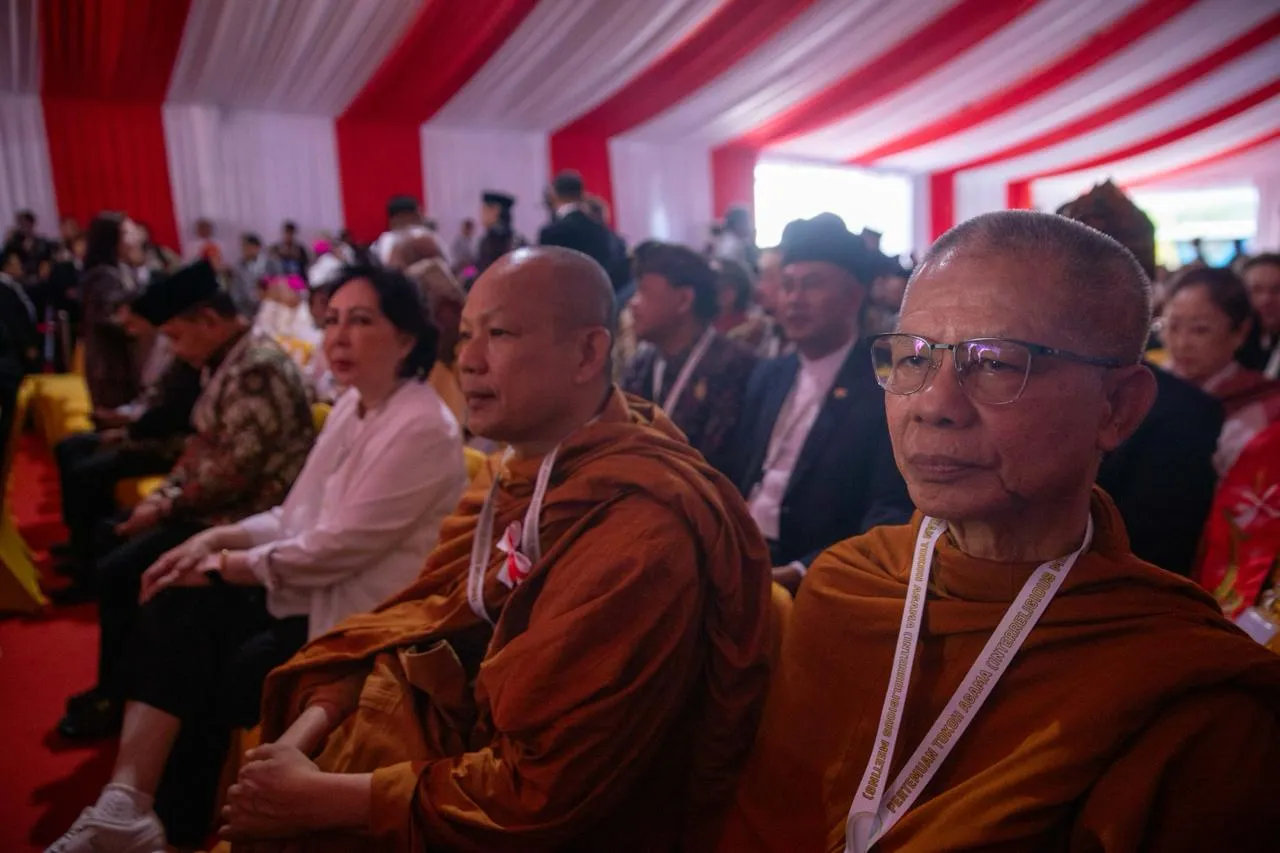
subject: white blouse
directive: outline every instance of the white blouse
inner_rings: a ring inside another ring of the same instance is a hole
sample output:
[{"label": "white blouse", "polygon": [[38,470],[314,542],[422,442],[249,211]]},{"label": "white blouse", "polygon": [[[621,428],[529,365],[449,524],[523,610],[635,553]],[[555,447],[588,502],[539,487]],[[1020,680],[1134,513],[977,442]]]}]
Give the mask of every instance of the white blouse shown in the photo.
[{"label": "white blouse", "polygon": [[456,506],[466,484],[461,429],[448,408],[428,383],[410,381],[401,385],[379,408],[359,417],[359,394],[353,390],[340,397],[283,505],[241,521],[237,526],[254,544],[248,553],[250,568],[268,591],[267,608],[274,617],[309,615],[309,635],[315,638],[352,613],[368,611],[409,584],[420,572],[437,539],[442,521]]}]

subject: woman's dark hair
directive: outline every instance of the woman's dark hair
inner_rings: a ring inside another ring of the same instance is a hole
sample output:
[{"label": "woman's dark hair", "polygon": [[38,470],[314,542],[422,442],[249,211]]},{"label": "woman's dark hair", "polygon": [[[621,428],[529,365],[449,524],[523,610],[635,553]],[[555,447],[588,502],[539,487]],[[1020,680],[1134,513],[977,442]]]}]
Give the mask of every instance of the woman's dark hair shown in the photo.
[{"label": "woman's dark hair", "polygon": [[436,362],[440,333],[423,301],[418,287],[400,271],[374,266],[347,266],[327,289],[330,299],[349,282],[360,280],[367,281],[377,294],[380,311],[396,329],[414,338],[415,344],[400,366],[399,375],[403,378],[413,378],[424,381]]},{"label": "woman's dark hair", "polygon": [[1210,298],[1218,308],[1224,312],[1230,320],[1232,329],[1238,329],[1254,315],[1246,287],[1240,277],[1228,268],[1194,267],[1180,272],[1175,278],[1167,295],[1170,299],[1179,292],[1188,288],[1200,286],[1205,288]]},{"label": "woman's dark hair", "polygon": [[86,255],[84,261],[84,269],[88,270],[101,265],[115,266],[119,260],[119,245],[125,217],[122,213],[111,211],[104,211],[95,216],[88,227],[86,238]]},{"label": "woman's dark hair", "polygon": [[711,265],[716,275],[717,288],[728,286],[732,288],[734,293],[734,309],[739,312],[747,312],[752,300],[753,278],[748,268],[743,264],[735,260],[726,258],[717,258],[712,261]]}]

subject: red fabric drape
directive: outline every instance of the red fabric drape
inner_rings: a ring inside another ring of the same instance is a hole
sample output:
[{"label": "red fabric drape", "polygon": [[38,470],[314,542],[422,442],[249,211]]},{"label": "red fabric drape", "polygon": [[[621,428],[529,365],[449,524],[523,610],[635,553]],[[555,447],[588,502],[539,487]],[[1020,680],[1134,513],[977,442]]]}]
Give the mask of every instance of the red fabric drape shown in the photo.
[{"label": "red fabric drape", "polygon": [[948,136],[960,133],[1029,103],[1090,70],[1125,49],[1201,0],[1147,0],[1054,61],[1004,89],[969,104],[918,129],[851,158],[851,162],[868,165],[878,160],[935,142]]},{"label": "red fabric drape", "polygon": [[[416,19],[337,122],[337,140],[344,213],[348,225],[357,235],[377,235],[385,223],[385,204],[390,195],[403,192],[423,199],[424,184],[418,126],[431,118],[467,83],[528,15],[538,0],[487,0],[479,10],[475,4],[447,0],[426,0]],[[412,144],[405,130],[412,127]]]},{"label": "red fabric drape", "polygon": [[550,136],[551,170],[578,169],[589,189],[613,205],[611,179],[608,164],[608,139],[643,124],[711,82],[757,49],[813,4],[814,0],[728,0],[669,51],[604,102]]},{"label": "red fabric drape", "polygon": [[149,225],[156,240],[173,247],[180,243],[171,194],[161,110],[188,13],[189,0],[42,0],[40,10],[42,65],[42,98],[53,181],[60,214],[86,219],[105,209],[118,209]]},{"label": "red fabric drape", "polygon": [[1280,129],[1278,129],[1254,138],[1213,155],[1196,160],[1178,167],[1146,175],[1138,179],[1125,182],[1124,189],[1130,189],[1166,181],[1183,176],[1232,159],[1255,149],[1272,143],[1280,139]]},{"label": "red fabric drape", "polygon": [[955,171],[947,171],[930,174],[930,239],[935,241],[955,224],[955,206],[954,202],[955,184]]},{"label": "red fabric drape", "polygon": [[960,165],[957,170],[973,169],[1022,156],[1086,135],[1136,112],[1179,91],[1229,63],[1267,44],[1280,35],[1280,12],[1230,42],[1145,87],[1098,110],[1016,144]]},{"label": "red fabric drape", "polygon": [[774,117],[746,135],[743,140],[756,147],[775,145],[812,132],[840,120],[920,79],[976,45],[1033,7],[1040,0],[1008,0],[996,3],[989,0],[961,0],[949,9],[894,46],[816,95]]},{"label": "red fabric drape", "polygon": [[1265,102],[1280,93],[1280,76],[1266,84],[1218,108],[1165,131],[1132,144],[1100,155],[1037,173],[1023,178],[1028,181],[1097,168],[1105,165],[1145,154],[1171,144],[1216,125]]},{"label": "red fabric drape", "polygon": [[1013,210],[1029,210],[1033,208],[1033,203],[1030,182],[1021,180],[1009,182],[1006,186],[1006,208]]},{"label": "red fabric drape", "polygon": [[348,230],[356,240],[366,242],[376,239],[386,226],[386,203],[392,196],[403,195],[423,199],[424,191],[419,125],[407,122],[387,122],[341,117],[334,124],[345,222]]},{"label": "red fabric drape", "polygon": [[711,158],[712,172],[714,215],[721,216],[732,206],[744,206],[754,211],[755,170],[759,153],[757,149],[741,146],[725,146],[713,150]]},{"label": "red fabric drape", "polygon": [[173,207],[164,130],[158,103],[61,98],[44,98],[43,107],[51,169],[59,213],[86,222],[102,210],[120,210],[149,227],[156,242],[173,248],[181,245]]},{"label": "red fabric drape", "polygon": [[563,131],[552,135],[549,141],[549,152],[550,166],[553,174],[569,169],[578,171],[582,176],[584,185],[589,192],[600,197],[612,207],[613,203],[611,166],[606,138],[594,134]]}]

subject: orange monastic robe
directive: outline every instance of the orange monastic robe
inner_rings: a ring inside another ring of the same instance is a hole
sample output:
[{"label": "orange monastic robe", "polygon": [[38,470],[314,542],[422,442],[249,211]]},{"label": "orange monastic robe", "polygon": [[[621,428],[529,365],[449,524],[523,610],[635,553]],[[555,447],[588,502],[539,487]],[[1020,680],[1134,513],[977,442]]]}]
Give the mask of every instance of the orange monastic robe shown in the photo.
[{"label": "orange monastic robe", "polygon": [[[1190,582],[1135,559],[1112,501],[1098,490],[1093,501],[1096,536],[970,726],[911,809],[877,843],[873,851],[1232,851],[1280,851],[1280,658],[1248,639],[1221,616],[1212,599]],[[758,739],[718,845],[724,853],[843,851],[845,819],[869,757],[888,684],[907,586],[908,568],[920,520],[907,526],[878,529],[835,546],[815,561],[793,608]],[[938,545],[922,631],[889,779],[893,780],[951,696],[1035,566],[992,563],[966,556],[945,535]]]},{"label": "orange monastic robe", "polygon": [[[373,820],[366,835],[317,834],[292,843],[288,850],[448,850],[452,851],[661,850],[725,806],[752,741],[765,696],[770,635],[770,564],[767,547],[732,485],[703,461],[656,406],[614,392],[601,417],[563,443],[556,460],[540,523],[542,557],[522,584],[510,591],[498,578],[503,555],[493,548],[483,592],[495,629],[471,612],[465,582],[476,522],[496,464],[473,487],[443,527],[440,542],[417,583],[375,612],[350,618],[270,675],[264,692],[264,736],[274,740],[309,703],[329,703],[345,716],[316,761],[327,772],[373,772]],[[495,540],[526,512],[541,459],[511,461],[496,497]]]}]

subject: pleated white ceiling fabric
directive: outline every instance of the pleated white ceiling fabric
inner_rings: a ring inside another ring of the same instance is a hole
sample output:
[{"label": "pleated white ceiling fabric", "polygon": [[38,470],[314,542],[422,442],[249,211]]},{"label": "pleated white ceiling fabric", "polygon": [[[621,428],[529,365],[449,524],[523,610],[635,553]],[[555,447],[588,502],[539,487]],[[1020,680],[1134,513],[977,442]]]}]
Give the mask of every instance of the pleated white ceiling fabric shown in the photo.
[{"label": "pleated white ceiling fabric", "polygon": [[863,63],[878,49],[901,41],[920,26],[922,16],[932,18],[954,5],[957,0],[940,0],[926,4],[913,0],[819,0],[785,29],[743,61],[692,96],[628,134],[632,138],[666,142],[695,139],[716,145],[747,133],[772,116],[821,91]]},{"label": "pleated white ceiling fabric", "polygon": [[39,21],[38,0],[0,0],[0,94],[38,94],[40,79]]},{"label": "pleated white ceiling fabric", "polygon": [[615,188],[613,215],[613,225],[631,244],[650,237],[700,247],[707,234],[707,224],[713,220],[710,154],[705,146],[697,143],[665,144],[624,138],[611,140],[609,150]]},{"label": "pleated white ceiling fabric", "polygon": [[[1208,55],[1275,14],[1265,3],[1250,4],[1232,0],[1207,0],[1194,6],[1100,65],[1021,107],[972,129],[885,159],[882,166],[914,172],[948,169],[1034,137],[1093,112],[1136,91],[1158,82],[1181,64],[1188,64]],[[1190,112],[1206,104],[1212,107],[1231,95],[1231,90],[1208,91],[1209,100],[1197,102],[1185,89],[1171,95]],[[1273,51],[1268,62],[1280,62]],[[1235,59],[1248,60],[1248,53]]]},{"label": "pleated white ceiling fabric", "polygon": [[1123,15],[1142,0],[1044,0],[1012,23],[951,62],[922,77],[913,84],[821,130],[778,146],[779,152],[811,158],[840,161],[891,140],[970,101],[977,100],[1036,70],[1065,46],[1070,46]]},{"label": "pleated white ceiling fabric", "polygon": [[[1172,96],[1156,102],[1123,119],[1113,122],[1086,135],[1030,154],[986,167],[996,173],[1012,178],[1021,178],[1093,157],[1159,134],[1226,104],[1260,86],[1280,78],[1280,66],[1275,63],[1276,56],[1255,52],[1245,56]],[[1280,118],[1280,104],[1273,99],[1251,110],[1259,124],[1274,123]]]},{"label": "pleated white ceiling fabric", "polygon": [[460,129],[428,124],[421,128],[423,165],[429,214],[439,223],[443,235],[450,241],[456,237],[463,219],[478,219],[483,191],[497,190],[509,193],[518,199],[512,213],[515,229],[530,241],[536,241],[539,227],[546,223],[547,213],[542,203],[542,193],[549,180],[549,164],[546,133],[532,131]]},{"label": "pleated white ceiling fabric", "polygon": [[169,85],[170,102],[211,104],[225,107],[330,116],[337,115],[358,93],[413,20],[425,0],[192,0],[182,43]]},{"label": "pleated white ceiling fabric", "polygon": [[276,240],[282,221],[291,219],[298,225],[302,238],[309,241],[325,232],[336,233],[344,222],[333,124],[331,118],[241,110],[223,111],[216,107],[169,104],[164,109],[164,124],[175,210],[185,249],[192,243],[194,222],[199,218],[211,218],[225,247],[233,246],[241,232],[256,232],[268,243]]},{"label": "pleated white ceiling fabric", "polygon": [[29,210],[36,214],[39,226],[44,233],[55,233],[58,213],[40,98],[31,94],[17,95],[0,92],[0,234],[6,233],[18,211]]},{"label": "pleated white ceiling fabric", "polygon": [[605,0],[541,0],[520,26],[434,119],[444,125],[552,131],[584,113],[626,84],[710,15],[723,0],[629,0],[625,4]]}]

